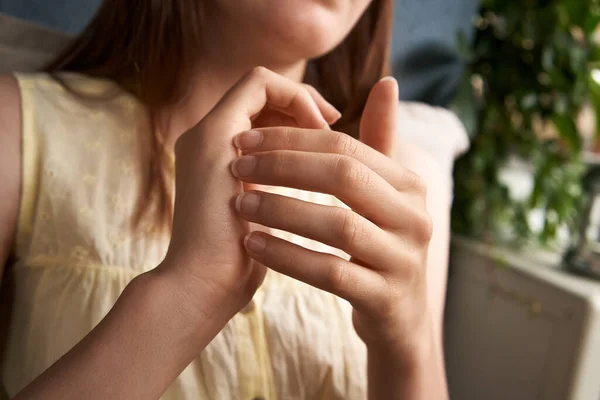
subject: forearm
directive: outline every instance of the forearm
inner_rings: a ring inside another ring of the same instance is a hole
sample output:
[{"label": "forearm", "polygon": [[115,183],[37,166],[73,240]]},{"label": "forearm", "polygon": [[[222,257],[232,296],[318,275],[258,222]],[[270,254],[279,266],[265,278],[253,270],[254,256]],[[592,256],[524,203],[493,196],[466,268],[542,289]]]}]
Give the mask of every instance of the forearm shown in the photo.
[{"label": "forearm", "polygon": [[[380,357],[373,350],[369,354],[369,388],[374,390],[370,399],[444,399],[448,397],[445,372],[443,342],[443,314],[445,301],[450,235],[450,209],[451,201],[449,188],[451,187],[450,175],[442,171],[441,164],[426,151],[410,141],[399,140],[396,157],[402,164],[416,173],[424,180],[428,188],[427,201],[427,208],[433,224],[433,233],[429,245],[427,264],[427,293],[430,315],[424,325],[429,327],[426,339],[419,338],[418,351],[413,356],[400,358],[403,364]],[[386,352],[384,356],[389,356],[391,352]]]},{"label": "forearm", "polygon": [[127,287],[111,311],[98,326],[75,347],[18,395],[15,399],[87,399],[158,399],[169,385],[211,340],[221,328],[209,322],[199,326],[192,326],[188,309],[181,306],[172,294],[177,292],[169,280],[148,273],[136,279]]},{"label": "forearm", "polygon": [[420,176],[426,184],[428,189],[427,198],[427,210],[430,214],[433,225],[433,233],[429,245],[427,265],[427,282],[428,300],[433,318],[434,324],[441,346],[443,314],[445,303],[450,235],[450,210],[451,206],[450,189],[452,185],[450,174],[443,171],[440,162],[428,152],[415,143],[404,140],[399,140],[395,159],[400,163]]},{"label": "forearm", "polygon": [[432,331],[431,330],[415,348],[412,354],[397,355],[387,349],[380,350],[374,349],[369,349],[368,356],[368,374],[369,400],[445,400],[449,398],[442,356],[439,347]]}]

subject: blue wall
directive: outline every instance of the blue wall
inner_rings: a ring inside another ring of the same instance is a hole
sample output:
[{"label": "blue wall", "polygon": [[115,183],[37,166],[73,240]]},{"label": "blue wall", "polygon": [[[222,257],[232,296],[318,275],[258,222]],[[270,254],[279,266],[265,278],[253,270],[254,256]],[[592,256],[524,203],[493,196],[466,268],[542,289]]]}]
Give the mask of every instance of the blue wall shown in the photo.
[{"label": "blue wall", "polygon": [[97,8],[102,2],[102,0],[0,0],[0,12],[6,13],[20,18],[32,21],[73,34],[79,32],[87,23],[91,19]]},{"label": "blue wall", "polygon": [[416,100],[438,105],[446,105],[451,100],[462,77],[464,66],[457,51],[457,39],[461,30],[469,40],[473,37],[472,20],[478,9],[479,0],[395,0],[394,35],[392,54],[394,73],[400,82],[401,99]]}]

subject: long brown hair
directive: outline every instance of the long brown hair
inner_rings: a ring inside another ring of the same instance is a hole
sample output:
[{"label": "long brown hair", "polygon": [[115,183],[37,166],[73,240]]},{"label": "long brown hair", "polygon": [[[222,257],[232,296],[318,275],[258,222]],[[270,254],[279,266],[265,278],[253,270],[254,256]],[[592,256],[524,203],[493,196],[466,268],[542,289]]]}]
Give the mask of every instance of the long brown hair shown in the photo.
[{"label": "long brown hair", "polygon": [[[159,215],[151,222],[157,222],[159,227],[171,226],[173,195],[171,187],[172,170],[168,166],[169,157],[161,130],[157,128],[157,117],[159,110],[178,103],[185,93],[184,88],[197,60],[195,54],[202,37],[200,33],[202,0],[105,0],[93,20],[68,48],[44,69],[53,74],[64,71],[82,73],[94,77],[110,79],[138,98],[148,111],[154,133],[152,137],[152,154],[150,158],[148,180],[145,184],[147,192],[140,197],[139,214],[135,217],[138,222],[156,198]],[[354,136],[371,87],[382,77],[389,73],[389,53],[392,7],[391,0],[374,0],[346,39],[330,53],[312,62],[307,79],[344,115],[335,128]]]}]

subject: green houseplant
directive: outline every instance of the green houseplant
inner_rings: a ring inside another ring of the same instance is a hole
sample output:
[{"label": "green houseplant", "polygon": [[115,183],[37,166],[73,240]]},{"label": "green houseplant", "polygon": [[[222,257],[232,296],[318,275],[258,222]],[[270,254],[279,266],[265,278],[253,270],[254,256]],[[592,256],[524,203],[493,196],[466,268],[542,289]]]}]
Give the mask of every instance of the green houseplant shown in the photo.
[{"label": "green houseplant", "polygon": [[[457,162],[455,169],[455,196],[451,222],[455,233],[494,242],[505,240],[521,243],[534,239],[546,244],[552,242],[560,226],[573,224],[582,198],[580,178],[584,169],[581,161],[582,136],[576,120],[582,109],[590,103],[600,116],[600,89],[593,77],[600,55],[594,36],[600,21],[600,0],[482,0],[480,17],[473,21],[478,31],[474,44],[468,47],[463,46],[468,67],[469,97],[474,100],[457,102],[459,115],[473,117],[465,119],[467,127],[473,129],[471,150]],[[500,172],[510,157],[517,157],[528,164],[533,175],[533,190],[526,199],[514,199],[500,177]],[[542,230],[533,232],[528,216],[532,209],[542,210],[544,222]]]}]

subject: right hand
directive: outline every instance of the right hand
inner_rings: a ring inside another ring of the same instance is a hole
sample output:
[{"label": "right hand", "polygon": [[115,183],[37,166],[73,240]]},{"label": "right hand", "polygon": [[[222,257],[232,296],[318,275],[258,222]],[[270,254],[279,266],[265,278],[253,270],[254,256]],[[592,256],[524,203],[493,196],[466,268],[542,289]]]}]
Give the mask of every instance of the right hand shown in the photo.
[{"label": "right hand", "polygon": [[175,145],[176,167],[176,194],[172,236],[167,256],[156,272],[176,278],[176,285],[199,317],[223,325],[248,303],[263,280],[266,272],[265,267],[250,259],[243,245],[244,238],[250,231],[248,223],[241,220],[235,210],[233,201],[245,188],[231,173],[230,166],[238,154],[232,140],[236,135],[266,121],[287,121],[302,128],[323,129],[339,118],[339,112],[322,98],[314,89],[292,81],[264,68],[259,67],[254,69],[229,90],[212,111],[195,126],[179,138]]}]

